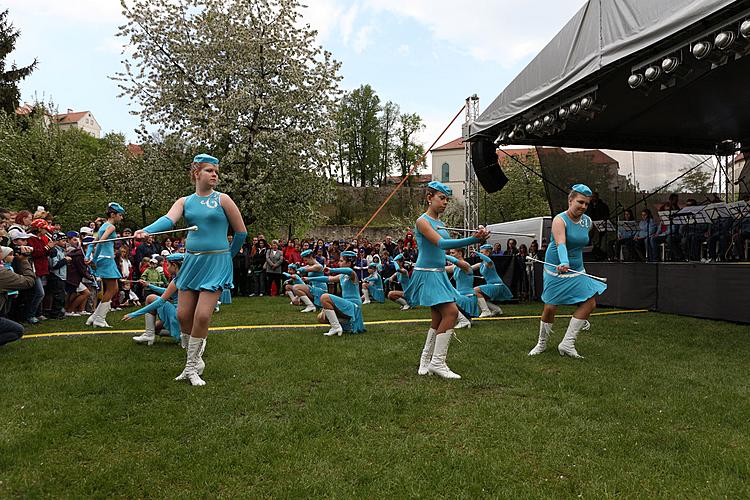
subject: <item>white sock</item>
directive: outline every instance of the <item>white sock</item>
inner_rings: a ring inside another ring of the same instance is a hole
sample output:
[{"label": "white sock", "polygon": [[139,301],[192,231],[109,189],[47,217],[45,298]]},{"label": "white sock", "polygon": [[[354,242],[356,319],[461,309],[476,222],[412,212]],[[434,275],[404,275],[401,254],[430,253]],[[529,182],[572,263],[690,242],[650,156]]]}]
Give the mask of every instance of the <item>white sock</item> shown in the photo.
[{"label": "white sock", "polygon": [[287,290],[286,295],[289,296],[290,300],[294,300],[295,296],[295,295],[292,291],[288,291]]},{"label": "white sock", "polygon": [[363,291],[364,301],[370,301],[369,291],[367,287],[363,287]]},{"label": "white sock", "polygon": [[325,309],[323,310],[328,321],[332,328],[333,327],[341,327],[340,322],[336,314],[335,310],[331,309]]},{"label": "white sock", "polygon": [[145,323],[145,333],[148,334],[155,335],[155,325],[156,319],[154,315],[148,313],[144,315]]},{"label": "white sock", "polygon": [[490,312],[488,305],[486,301],[483,296],[478,296],[477,299],[478,305],[480,309],[483,313],[486,312]]},{"label": "white sock", "polygon": [[395,300],[396,303],[401,305],[403,306],[408,305],[408,304],[406,300],[402,298],[399,298]]},{"label": "white sock", "polygon": [[303,295],[299,297],[302,302],[308,307],[313,306],[313,304],[311,300],[305,295]]},{"label": "white sock", "polygon": [[491,302],[486,302],[488,309],[492,312],[499,312],[501,315],[502,313],[502,309],[498,306],[496,305]]}]

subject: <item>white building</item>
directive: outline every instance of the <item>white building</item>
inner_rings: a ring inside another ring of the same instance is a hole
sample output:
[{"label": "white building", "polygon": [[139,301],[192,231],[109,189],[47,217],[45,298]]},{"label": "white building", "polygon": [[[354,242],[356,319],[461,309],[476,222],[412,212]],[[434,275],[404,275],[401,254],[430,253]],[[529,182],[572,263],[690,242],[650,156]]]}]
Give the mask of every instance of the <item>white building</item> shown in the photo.
[{"label": "white building", "polygon": [[464,192],[464,183],[466,179],[465,164],[465,152],[463,139],[459,138],[441,146],[435,148],[431,150],[432,178],[449,186],[453,192],[453,198],[457,201],[462,201],[465,199]]},{"label": "white building", "polygon": [[52,115],[52,123],[56,124],[63,130],[74,128],[80,129],[96,138],[100,138],[102,129],[90,111],[75,112],[71,109],[67,109],[67,113]]}]

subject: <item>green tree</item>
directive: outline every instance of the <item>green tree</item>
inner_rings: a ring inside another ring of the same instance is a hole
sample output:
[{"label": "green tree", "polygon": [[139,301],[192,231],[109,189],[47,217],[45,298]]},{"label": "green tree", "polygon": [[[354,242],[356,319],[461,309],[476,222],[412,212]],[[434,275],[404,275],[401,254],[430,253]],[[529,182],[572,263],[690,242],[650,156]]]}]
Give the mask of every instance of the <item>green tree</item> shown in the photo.
[{"label": "green tree", "polygon": [[344,96],[341,102],[340,110],[337,116],[341,122],[337,127],[340,132],[344,134],[342,139],[346,153],[345,160],[351,183],[363,186],[378,184],[381,160],[381,125],[379,115],[381,111],[380,99],[370,85],[363,85]]},{"label": "green tree", "polygon": [[78,129],[63,130],[49,125],[45,113],[40,113],[21,127],[12,116],[0,113],[0,163],[7,174],[0,176],[0,205],[21,209],[43,205],[63,224],[75,226],[91,219],[93,214],[103,213],[108,196],[98,174],[109,165],[114,152],[112,146],[106,141],[97,139]]},{"label": "green tree", "polygon": [[220,189],[233,197],[246,217],[252,211],[262,229],[273,229],[290,220],[309,219],[317,206],[330,195],[329,182],[323,174],[332,165],[335,148],[335,132],[331,117],[338,98],[339,65],[328,52],[315,44],[316,32],[300,22],[302,5],[298,0],[184,0],[176,3],[157,0],[135,0],[121,3],[127,22],[118,32],[134,49],[132,57],[123,61],[124,70],[114,76],[123,92],[139,105],[142,130],[155,123],[164,135],[175,133],[196,152],[200,149],[218,156],[222,162]]},{"label": "green tree", "polygon": [[685,175],[678,181],[677,190],[684,193],[703,194],[710,193],[713,176],[713,172],[699,167],[691,171],[689,170],[693,167],[683,167],[679,172]]},{"label": "green tree", "polygon": [[380,166],[380,184],[385,183],[388,177],[391,173],[392,167],[396,162],[396,151],[397,145],[396,141],[397,135],[397,127],[400,117],[399,105],[389,101],[382,107],[382,113],[380,118],[381,140],[381,144],[380,149],[381,153]]},{"label": "green tree", "polygon": [[36,58],[30,65],[20,68],[14,63],[8,68],[6,61],[10,53],[14,50],[17,39],[20,35],[20,31],[16,30],[8,19],[9,10],[0,12],[0,109],[9,114],[13,114],[19,105],[20,95],[18,83],[30,75],[37,65]]},{"label": "green tree", "polygon": [[396,154],[401,176],[406,176],[413,165],[421,158],[424,153],[424,147],[415,141],[415,134],[425,128],[419,115],[415,113],[408,113],[406,114],[401,114],[398,121],[398,143],[396,149]]}]

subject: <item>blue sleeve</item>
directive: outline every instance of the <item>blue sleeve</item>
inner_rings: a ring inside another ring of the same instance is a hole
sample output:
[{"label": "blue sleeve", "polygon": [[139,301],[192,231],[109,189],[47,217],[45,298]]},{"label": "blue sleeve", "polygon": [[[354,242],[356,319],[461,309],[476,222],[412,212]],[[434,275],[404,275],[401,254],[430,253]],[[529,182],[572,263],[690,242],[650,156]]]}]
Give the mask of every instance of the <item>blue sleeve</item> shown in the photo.
[{"label": "blue sleeve", "polygon": [[140,309],[128,314],[131,318],[140,316],[157,310],[165,301],[160,297],[158,298],[148,305]]},{"label": "blue sleeve", "polygon": [[148,233],[152,233],[170,230],[174,227],[174,222],[165,215],[161,217],[151,224],[144,228],[142,230]]},{"label": "blue sleeve", "polygon": [[394,268],[396,273],[400,272],[400,268],[401,269],[397,261],[393,261]]},{"label": "blue sleeve", "polygon": [[475,237],[465,237],[467,238],[457,239],[441,238],[438,242],[438,247],[442,249],[449,249],[460,248],[468,246],[472,244],[478,243],[483,241]]},{"label": "blue sleeve", "polygon": [[93,244],[89,244],[86,251],[85,258],[86,260],[90,260],[92,255],[94,245]]},{"label": "blue sleeve", "polygon": [[245,241],[247,236],[247,232],[234,232],[233,239],[230,251],[231,256],[233,257],[239,253]]},{"label": "blue sleeve", "polygon": [[307,277],[308,281],[315,282],[328,282],[329,280],[330,279],[326,276],[318,276],[314,277]]},{"label": "blue sleeve", "polygon": [[155,292],[160,295],[161,295],[166,292],[166,288],[160,287],[154,284],[149,284],[148,287],[151,290]]},{"label": "blue sleeve", "polygon": [[490,257],[478,252],[479,253],[476,253],[477,256],[486,263],[490,264],[494,264],[493,260]]},{"label": "blue sleeve", "polygon": [[330,268],[329,271],[332,274],[354,274],[354,270],[351,268],[346,267],[344,268]]},{"label": "blue sleeve", "polygon": [[459,261],[458,259],[452,256],[448,255],[446,256],[446,260],[450,262],[454,265],[457,265]]},{"label": "blue sleeve", "polygon": [[564,265],[569,266],[569,258],[567,250],[566,244],[558,244],[557,247],[558,255],[560,263],[560,265]]}]

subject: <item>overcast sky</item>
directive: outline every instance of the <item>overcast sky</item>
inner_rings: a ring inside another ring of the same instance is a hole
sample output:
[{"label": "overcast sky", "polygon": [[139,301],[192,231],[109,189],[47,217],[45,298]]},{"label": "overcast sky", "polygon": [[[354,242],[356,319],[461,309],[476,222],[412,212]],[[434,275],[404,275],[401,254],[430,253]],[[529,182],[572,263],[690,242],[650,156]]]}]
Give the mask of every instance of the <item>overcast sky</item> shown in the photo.
[{"label": "overcast sky", "polygon": [[[319,32],[319,43],[332,52],[342,64],[343,87],[348,90],[370,83],[383,101],[393,100],[406,112],[417,112],[428,125],[420,138],[428,147],[456,113],[467,96],[476,93],[480,96],[480,107],[486,107],[583,4],[584,0],[484,1],[461,2],[440,0],[308,0],[304,18]],[[118,0],[7,0],[2,4],[10,9],[10,19],[22,33],[17,47],[10,57],[20,65],[28,64],[35,56],[39,61],[38,69],[21,86],[23,100],[45,99],[53,101],[59,109],[91,110],[105,132],[118,131],[133,139],[138,117],[132,116],[126,99],[118,98],[116,84],[107,78],[121,68],[120,54],[123,41],[115,37],[118,25],[124,22]],[[460,136],[460,126],[454,126],[440,144]]]}]

